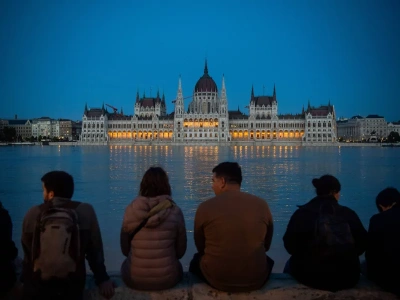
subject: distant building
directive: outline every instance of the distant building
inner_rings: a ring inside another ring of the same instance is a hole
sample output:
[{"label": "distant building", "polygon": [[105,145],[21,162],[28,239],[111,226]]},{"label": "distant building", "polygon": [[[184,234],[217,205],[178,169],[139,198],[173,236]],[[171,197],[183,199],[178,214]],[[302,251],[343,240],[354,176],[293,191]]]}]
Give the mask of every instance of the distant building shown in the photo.
[{"label": "distant building", "polygon": [[321,106],[317,108],[311,107],[309,103],[306,113],[305,111],[305,129],[306,133],[304,138],[306,142],[333,142],[337,140],[337,135],[336,114],[333,106],[329,102],[327,106]]},{"label": "distant building", "polygon": [[344,140],[345,141],[364,141],[370,136],[366,134],[365,122],[365,118],[362,117],[357,115],[358,116],[354,116],[349,119],[344,119],[337,121],[338,135],[338,137]]},{"label": "distant building", "polygon": [[[88,109],[86,104],[82,119],[82,134],[80,140],[83,144],[103,144],[115,141],[119,142],[123,141],[158,140],[164,141],[183,142],[193,141],[197,142],[262,141],[271,141],[275,140],[290,141],[297,141],[307,143],[329,143],[336,142],[337,138],[336,116],[334,106],[330,104],[318,107],[313,107],[309,104],[307,109],[297,114],[278,115],[277,95],[275,85],[271,96],[256,96],[252,87],[248,106],[249,114],[242,113],[240,110],[228,111],[228,100],[224,76],[222,78],[221,90],[219,91],[215,82],[209,74],[206,60],[203,76],[196,83],[191,97],[183,97],[181,78],[179,76],[177,94],[174,102],[174,113],[167,114],[165,96],[158,93],[155,98],[147,97],[144,93],[141,99],[137,91],[134,107],[134,116],[129,116],[119,112],[109,113],[105,107]],[[185,98],[192,98],[186,112],[184,102]]]},{"label": "distant building", "polygon": [[376,137],[380,139],[387,137],[388,133],[388,126],[386,121],[384,117],[376,115],[368,115],[367,117],[363,117],[358,115],[347,120],[341,121],[342,120],[337,121],[338,131],[338,136],[346,141],[366,141],[372,136]]},{"label": "distant building", "polygon": [[72,139],[75,140],[75,141],[80,139],[80,137],[82,130],[82,121],[78,121],[74,122],[73,120],[72,125]]},{"label": "distant building", "polygon": [[388,136],[391,132],[396,132],[400,134],[400,120],[396,122],[392,122],[388,123],[387,128],[387,132]]},{"label": "distant building", "polygon": [[60,122],[59,120],[55,120],[48,117],[40,117],[42,118],[33,119],[32,122],[32,136],[36,138],[40,136],[44,138],[47,138],[60,137]]},{"label": "distant building", "polygon": [[72,121],[67,119],[59,119],[59,138],[66,140],[72,140]]},{"label": "distant building", "polygon": [[4,119],[0,119],[0,139],[3,139],[4,137],[4,126],[5,128],[8,124],[8,120]]},{"label": "distant building", "polygon": [[384,117],[383,116],[375,115],[369,115],[365,118],[366,122],[365,126],[366,130],[366,134],[370,136],[373,135],[377,137],[379,139],[384,138],[388,136],[387,127],[387,123]]},{"label": "distant building", "polygon": [[8,120],[8,124],[7,127],[15,128],[17,138],[21,138],[23,140],[30,138],[32,135],[32,121],[30,120],[24,120],[14,119],[12,120]]}]

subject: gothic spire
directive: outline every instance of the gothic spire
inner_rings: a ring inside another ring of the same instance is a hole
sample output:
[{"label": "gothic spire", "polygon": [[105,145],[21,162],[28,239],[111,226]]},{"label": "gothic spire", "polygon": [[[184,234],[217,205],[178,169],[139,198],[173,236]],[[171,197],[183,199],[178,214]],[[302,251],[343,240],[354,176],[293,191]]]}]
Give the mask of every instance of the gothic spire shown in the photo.
[{"label": "gothic spire", "polygon": [[208,75],[208,70],[207,59],[205,59],[205,63],[204,72],[205,75]]},{"label": "gothic spire", "polygon": [[273,97],[275,101],[276,99],[276,91],[275,82],[274,84]]},{"label": "gothic spire", "polygon": [[140,89],[137,89],[136,98],[136,103],[138,103],[140,101],[139,90]]},{"label": "gothic spire", "polygon": [[252,84],[251,97],[251,101],[255,100],[254,99],[254,88]]},{"label": "gothic spire", "polygon": [[223,73],[222,82],[222,90],[225,90],[226,89],[225,86],[224,74]]},{"label": "gothic spire", "polygon": [[84,110],[84,114],[86,115],[88,111],[87,104],[86,102]]}]

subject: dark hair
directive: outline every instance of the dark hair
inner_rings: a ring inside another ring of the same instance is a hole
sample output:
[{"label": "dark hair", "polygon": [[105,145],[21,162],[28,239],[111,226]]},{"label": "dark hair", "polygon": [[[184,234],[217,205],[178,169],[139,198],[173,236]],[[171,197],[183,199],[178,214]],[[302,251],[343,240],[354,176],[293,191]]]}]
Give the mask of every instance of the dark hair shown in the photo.
[{"label": "dark hair", "polygon": [[223,162],[213,168],[212,172],[215,173],[215,176],[221,178],[221,177],[225,179],[226,183],[235,183],[241,185],[242,181],[242,175],[241,168],[237,162]]},{"label": "dark hair", "polygon": [[160,167],[150,167],[145,173],[140,184],[140,188],[139,195],[146,197],[154,197],[162,195],[167,195],[171,196],[171,189],[167,173]]},{"label": "dark hair", "polygon": [[388,187],[380,192],[377,196],[376,199],[376,205],[379,212],[382,212],[382,208],[379,206],[381,205],[384,207],[392,206],[390,205],[395,204],[397,205],[400,204],[400,193],[397,189],[392,187]]},{"label": "dark hair", "polygon": [[341,185],[337,178],[331,175],[322,175],[319,179],[315,177],[312,181],[313,186],[316,188],[316,192],[318,196],[322,196],[331,195],[332,193],[336,193],[340,192],[341,188]]},{"label": "dark hair", "polygon": [[47,191],[48,192],[52,191],[55,197],[69,198],[70,199],[72,198],[74,191],[74,182],[73,177],[69,174],[63,171],[52,171],[45,174],[41,179]]}]

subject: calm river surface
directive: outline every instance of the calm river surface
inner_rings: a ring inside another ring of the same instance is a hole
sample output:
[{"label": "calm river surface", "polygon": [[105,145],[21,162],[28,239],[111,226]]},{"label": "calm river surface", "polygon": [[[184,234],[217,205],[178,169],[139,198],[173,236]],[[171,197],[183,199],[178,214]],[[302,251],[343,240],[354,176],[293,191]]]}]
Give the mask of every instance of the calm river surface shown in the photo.
[{"label": "calm river surface", "polygon": [[186,221],[188,240],[188,249],[182,261],[185,271],[195,251],[193,236],[193,222],[196,209],[200,203],[213,195],[211,188],[211,171],[214,166],[223,161],[238,161],[242,167],[243,177],[242,189],[265,199],[269,204],[274,220],[275,228],[272,246],[269,254],[275,261],[274,272],[282,272],[284,264],[288,256],[283,246],[282,238],[289,219],[298,204],[303,204],[314,196],[314,190],[311,183],[312,178],[328,173],[338,177],[342,185],[342,189],[340,203],[355,210],[367,228],[370,216],[376,213],[375,198],[379,191],[388,186],[399,188],[400,162],[400,148],[362,147],[312,147],[266,146],[111,146],[62,147],[51,146],[10,146],[0,148],[0,200],[9,211],[14,224],[13,233],[14,239],[22,256],[20,241],[22,222],[24,215],[31,206],[42,203],[41,176],[50,170],[64,170],[72,174],[75,180],[74,200],[92,203],[97,213],[103,238],[107,270],[112,271],[119,271],[123,258],[119,246],[119,233],[125,207],[137,195],[141,178],[148,167],[155,165],[163,166],[169,174],[174,199],[183,211]]}]

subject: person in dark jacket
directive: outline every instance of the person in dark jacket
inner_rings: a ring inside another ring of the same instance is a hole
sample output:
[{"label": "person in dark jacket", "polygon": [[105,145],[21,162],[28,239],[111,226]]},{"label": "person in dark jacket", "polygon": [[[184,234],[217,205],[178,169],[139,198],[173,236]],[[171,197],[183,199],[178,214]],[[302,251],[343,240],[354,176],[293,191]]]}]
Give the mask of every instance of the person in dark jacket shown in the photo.
[{"label": "person in dark jacket", "polygon": [[[285,267],[284,272],[290,274],[301,283],[314,288],[333,291],[350,288],[356,285],[360,276],[360,267],[359,256],[365,251],[367,240],[367,233],[358,216],[353,210],[338,204],[340,196],[341,185],[335,177],[330,175],[325,175],[318,179],[313,179],[312,183],[316,189],[317,196],[297,210],[290,219],[286,232],[283,238],[285,248],[291,256]],[[335,221],[336,226],[329,225],[329,220]]]},{"label": "person in dark jacket", "polygon": [[400,242],[399,238],[400,234],[400,194],[398,190],[394,188],[386,188],[379,193],[376,198],[376,203],[379,213],[371,217],[369,225],[368,238],[368,242],[366,251],[367,273],[368,278],[373,281],[386,290],[400,296],[399,276],[400,264]]},{"label": "person in dark jacket", "polygon": [[17,280],[16,271],[14,265],[14,261],[17,257],[18,251],[12,239],[12,222],[9,214],[7,210],[3,207],[0,201],[0,266],[0,299],[10,293],[14,286]]}]

